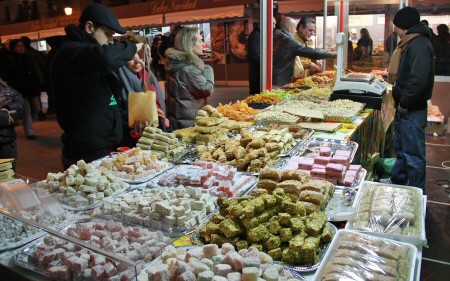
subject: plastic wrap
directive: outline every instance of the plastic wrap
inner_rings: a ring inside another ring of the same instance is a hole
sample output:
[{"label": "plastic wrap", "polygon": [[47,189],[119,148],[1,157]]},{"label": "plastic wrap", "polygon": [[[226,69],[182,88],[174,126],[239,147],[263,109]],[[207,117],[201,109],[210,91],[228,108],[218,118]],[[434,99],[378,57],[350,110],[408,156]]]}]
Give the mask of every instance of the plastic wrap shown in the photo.
[{"label": "plastic wrap", "polygon": [[346,229],[352,229],[360,231],[369,232],[396,240],[412,243],[418,246],[426,245],[426,241],[424,224],[422,194],[422,190],[414,187],[401,186],[373,183],[365,183],[359,191],[355,200],[353,206],[357,211],[355,218],[347,223]]},{"label": "plastic wrap", "polygon": [[[220,249],[215,243],[203,246],[167,247],[159,258],[138,275],[138,280],[152,280],[157,276],[166,276],[166,280],[228,280],[232,281],[249,280],[256,280],[260,278],[264,278],[264,280],[290,280],[303,279],[298,273],[290,271],[279,264],[274,264],[271,257],[254,247],[247,249],[238,251],[230,244],[224,245]],[[179,278],[176,273],[180,271],[182,274]]]},{"label": "plastic wrap", "polygon": [[98,211],[103,216],[110,217],[134,224],[142,225],[156,230],[160,230],[172,236],[189,233],[199,226],[203,224],[216,209],[216,204],[217,198],[208,194],[203,193],[197,188],[190,188],[178,187],[176,188],[138,189],[119,195],[112,200],[106,200]]},{"label": "plastic wrap", "polygon": [[156,177],[148,183],[148,187],[153,188],[185,186],[183,187],[191,187],[200,189],[202,193],[208,193],[214,196],[220,197],[223,196],[233,198],[248,192],[256,184],[256,178],[241,172],[237,172],[236,169],[226,165],[219,164],[215,164],[215,168],[210,169],[194,165],[181,165]]},{"label": "plastic wrap", "polygon": [[355,281],[374,280],[392,281],[397,280],[407,280],[412,281],[414,278],[414,271],[417,252],[417,248],[412,245],[351,231],[344,230],[340,230],[335,237],[314,278],[315,281],[330,280],[342,281],[351,280]]}]

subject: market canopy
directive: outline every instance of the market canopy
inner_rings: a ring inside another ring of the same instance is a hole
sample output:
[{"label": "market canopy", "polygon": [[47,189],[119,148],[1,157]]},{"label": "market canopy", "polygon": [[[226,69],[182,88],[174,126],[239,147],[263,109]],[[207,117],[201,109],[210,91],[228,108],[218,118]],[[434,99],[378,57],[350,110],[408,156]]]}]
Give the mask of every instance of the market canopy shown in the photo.
[{"label": "market canopy", "polygon": [[244,17],[244,5],[238,5],[234,6],[222,7],[215,8],[203,9],[169,13],[165,15],[165,20],[164,24],[172,24],[184,22],[198,22],[212,20],[212,19],[217,20],[231,18],[240,18]]}]

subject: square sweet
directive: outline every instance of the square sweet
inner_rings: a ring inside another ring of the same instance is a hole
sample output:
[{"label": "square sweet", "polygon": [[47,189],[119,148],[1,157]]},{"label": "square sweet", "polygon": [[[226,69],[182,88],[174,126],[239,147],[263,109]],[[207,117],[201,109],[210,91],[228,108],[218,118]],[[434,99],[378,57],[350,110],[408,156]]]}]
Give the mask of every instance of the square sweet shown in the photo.
[{"label": "square sweet", "polygon": [[298,169],[311,170],[314,163],[314,158],[305,157],[301,157],[298,162]]},{"label": "square sweet", "polygon": [[335,154],[333,155],[336,156],[342,156],[350,158],[351,153],[350,151],[340,150],[336,150]]},{"label": "square sweet", "polygon": [[326,165],[329,163],[332,158],[331,156],[317,156],[314,158],[314,162],[315,164]]},{"label": "square sweet", "polygon": [[349,170],[347,171],[346,172],[346,177],[349,176],[351,176],[356,177],[358,173],[358,171],[353,170]]},{"label": "square sweet", "polygon": [[361,169],[362,168],[361,165],[350,165],[348,169],[351,170],[358,171],[358,173]]},{"label": "square sweet", "polygon": [[312,167],[312,169],[325,169],[326,166],[324,165],[318,164],[314,164]]},{"label": "square sweet", "polygon": [[322,146],[321,148],[320,146],[319,152],[320,156],[331,156],[331,154],[332,152],[330,147],[326,147]]},{"label": "square sweet", "polygon": [[321,178],[325,178],[326,176],[326,170],[324,169],[312,169],[310,175],[313,177]]},{"label": "square sweet", "polygon": [[343,172],[344,170],[344,165],[336,163],[328,163],[325,167],[326,172],[331,174],[332,173],[339,173],[339,174]]},{"label": "square sweet", "polygon": [[349,165],[349,157],[341,156],[335,156],[337,155],[333,156],[331,160],[330,159],[330,163],[334,163],[341,164],[347,166]]}]

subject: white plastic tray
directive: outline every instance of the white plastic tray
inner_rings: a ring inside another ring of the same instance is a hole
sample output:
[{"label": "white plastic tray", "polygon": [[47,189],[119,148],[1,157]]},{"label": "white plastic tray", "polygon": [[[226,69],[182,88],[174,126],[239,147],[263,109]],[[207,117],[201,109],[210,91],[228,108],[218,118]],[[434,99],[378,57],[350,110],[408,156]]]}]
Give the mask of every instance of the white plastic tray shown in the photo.
[{"label": "white plastic tray", "polygon": [[[411,250],[411,254],[409,258],[409,271],[407,280],[412,281],[415,279],[415,275],[416,257],[418,251],[416,247],[410,244],[394,241],[384,238],[380,237],[376,237],[358,232],[354,231],[344,230],[339,230],[336,236],[334,236],[333,240],[325,256],[314,277],[313,281],[322,281],[325,269],[328,263],[333,259],[335,250],[339,243],[343,234],[352,234],[356,236],[362,236],[370,239],[375,241],[380,240],[397,244],[408,248]],[[349,280],[344,278],[341,280]],[[366,267],[365,270],[369,270]],[[354,280],[359,280],[358,278]]]},{"label": "white plastic tray", "polygon": [[[397,185],[366,181],[363,185],[358,191],[352,206],[358,213],[360,202],[367,187],[370,185],[381,186],[390,186],[396,188],[414,190],[417,194],[418,198],[417,202],[416,213],[419,217],[419,224],[418,226],[420,230],[420,237],[407,236],[387,233],[383,233],[371,231],[364,231],[356,230],[356,231],[390,239],[403,242],[410,243],[418,247],[422,247],[427,245],[425,230],[425,217],[421,214],[424,214],[423,192],[421,189],[414,187]],[[346,223],[345,230],[353,230],[353,225],[354,221],[352,220]]]}]

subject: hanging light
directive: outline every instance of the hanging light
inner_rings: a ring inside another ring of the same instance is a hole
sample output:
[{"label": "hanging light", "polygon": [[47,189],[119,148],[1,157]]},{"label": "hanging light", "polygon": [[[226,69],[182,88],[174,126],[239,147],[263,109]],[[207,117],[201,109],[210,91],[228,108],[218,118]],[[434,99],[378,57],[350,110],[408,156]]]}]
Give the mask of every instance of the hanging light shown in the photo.
[{"label": "hanging light", "polygon": [[72,8],[68,6],[64,8],[65,15],[69,16],[72,15]]}]

